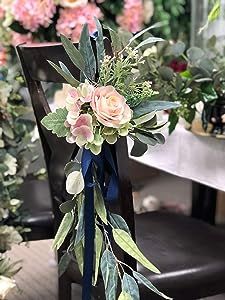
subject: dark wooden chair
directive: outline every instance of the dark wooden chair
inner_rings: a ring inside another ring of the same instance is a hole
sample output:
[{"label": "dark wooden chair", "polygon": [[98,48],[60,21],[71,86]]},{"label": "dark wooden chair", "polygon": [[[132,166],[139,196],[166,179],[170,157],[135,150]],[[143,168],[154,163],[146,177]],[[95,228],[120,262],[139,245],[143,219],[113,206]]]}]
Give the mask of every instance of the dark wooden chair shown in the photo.
[{"label": "dark wooden chair", "polygon": [[[155,212],[134,216],[132,197],[132,190],[129,178],[127,145],[125,139],[121,138],[116,145],[111,148],[114,152],[119,175],[120,193],[119,205],[120,213],[127,222],[135,238],[134,218],[136,225],[136,240],[146,255],[163,273],[157,276],[138,266],[136,267],[156,285],[158,289],[175,299],[188,300],[219,294],[225,292],[225,232],[195,219],[170,213]],[[62,216],[59,211],[59,204],[65,200],[64,184],[65,180],[63,171],[65,163],[69,161],[77,152],[77,148],[66,143],[64,139],[58,139],[40,125],[40,121],[50,110],[43,92],[41,81],[52,82],[64,82],[63,78],[47,63],[47,58],[55,62],[63,61],[75,77],[79,78],[79,72],[72,64],[60,44],[20,45],[17,49],[31,97],[45,156],[49,179],[55,219],[55,229],[59,224]],[[59,300],[71,300],[71,282],[81,283],[81,278],[74,262],[59,280]],[[141,299],[158,299],[160,298],[141,285]],[[97,288],[92,291],[97,299],[104,299],[103,286],[100,278]],[[135,261],[124,254],[123,259],[130,265],[135,266]],[[110,52],[110,45],[105,48]],[[61,256],[62,250],[57,254]]]}]

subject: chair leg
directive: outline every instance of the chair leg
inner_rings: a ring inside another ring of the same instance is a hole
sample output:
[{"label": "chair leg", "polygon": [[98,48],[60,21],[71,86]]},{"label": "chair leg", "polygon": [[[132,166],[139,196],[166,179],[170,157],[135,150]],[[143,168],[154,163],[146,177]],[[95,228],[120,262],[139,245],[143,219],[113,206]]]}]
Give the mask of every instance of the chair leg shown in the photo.
[{"label": "chair leg", "polygon": [[58,300],[70,300],[72,299],[71,292],[72,288],[71,285],[72,283],[66,275],[67,274],[65,274],[61,276],[58,281]]}]

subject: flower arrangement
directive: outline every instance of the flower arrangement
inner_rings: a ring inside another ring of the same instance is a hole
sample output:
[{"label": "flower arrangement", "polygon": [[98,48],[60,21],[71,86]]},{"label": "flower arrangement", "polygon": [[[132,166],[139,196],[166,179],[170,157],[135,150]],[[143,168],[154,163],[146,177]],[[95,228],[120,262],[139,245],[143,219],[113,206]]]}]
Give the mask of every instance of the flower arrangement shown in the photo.
[{"label": "flower arrangement", "polygon": [[22,242],[22,233],[28,230],[19,226],[13,226],[14,221],[18,219],[21,215],[20,209],[22,202],[18,197],[18,192],[23,180],[27,173],[28,166],[32,161],[35,155],[32,155],[34,146],[31,142],[32,133],[34,126],[34,122],[23,119],[24,112],[28,112],[28,107],[24,105],[23,101],[18,93],[22,79],[18,70],[14,67],[6,68],[1,67],[0,72],[0,160],[0,246],[0,298],[4,299],[9,290],[15,286],[15,282],[12,278],[20,269],[19,262],[13,263],[7,258],[6,253],[14,244],[18,244]]},{"label": "flower arrangement", "polygon": [[[74,255],[84,279],[83,294],[83,299],[91,299],[91,286],[97,283],[100,268],[105,286],[106,299],[116,299],[118,279],[120,279],[122,288],[119,299],[139,299],[139,291],[137,282],[141,282],[156,293],[165,298],[171,299],[159,291],[141,274],[130,268],[132,276],[126,273],[124,263],[117,258],[113,249],[113,240],[123,250],[152,272],[159,273],[158,269],[146,258],[132,239],[129,229],[124,219],[120,216],[109,212],[107,204],[116,200],[118,195],[118,181],[117,174],[109,144],[114,144],[121,137],[130,136],[134,143],[132,154],[138,156],[144,153],[149,146],[164,142],[164,136],[157,131],[165,124],[157,124],[157,111],[179,107],[176,103],[161,101],[152,101],[152,97],[157,93],[151,88],[151,82],[141,80],[139,67],[143,62],[143,57],[139,51],[143,46],[161,40],[154,37],[149,38],[138,43],[137,38],[143,35],[147,30],[141,32],[125,41],[117,32],[111,29],[113,55],[109,56],[105,53],[103,32],[100,22],[95,18],[98,35],[93,41],[96,45],[97,57],[95,57],[86,23],[83,27],[78,49],[73,44],[66,36],[61,37],[64,48],[71,60],[80,71],[80,81],[74,77],[62,62],[58,65],[50,61],[49,62],[66,80],[70,86],[64,107],[50,113],[42,119],[42,125],[59,137],[64,137],[70,143],[74,143],[82,149],[82,158],[79,164],[77,160],[68,162],[65,168],[67,193],[71,195],[71,199],[61,204],[60,209],[64,214],[61,224],[55,237],[53,247],[59,249],[70,232],[71,234],[70,246],[61,259],[59,266],[61,274],[65,269],[65,262],[69,262]],[[104,168],[109,165],[109,180],[107,185],[106,182]],[[93,275],[93,265],[95,270]]]}]

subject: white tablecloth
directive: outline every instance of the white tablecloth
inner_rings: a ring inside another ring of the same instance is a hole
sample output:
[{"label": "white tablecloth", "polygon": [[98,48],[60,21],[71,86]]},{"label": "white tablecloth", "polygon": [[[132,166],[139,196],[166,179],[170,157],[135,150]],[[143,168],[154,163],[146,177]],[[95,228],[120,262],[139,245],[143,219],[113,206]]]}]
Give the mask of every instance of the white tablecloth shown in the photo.
[{"label": "white tablecloth", "polygon": [[[143,157],[136,158],[131,156],[132,159],[144,164],[167,172],[175,175],[195,181],[220,190],[225,191],[225,140],[220,140],[210,137],[203,137],[197,136],[185,129],[182,125],[178,124],[178,125],[174,132],[170,136],[166,137],[166,143],[163,145],[159,145],[150,148]],[[132,141],[128,139],[128,146],[131,150]]]}]

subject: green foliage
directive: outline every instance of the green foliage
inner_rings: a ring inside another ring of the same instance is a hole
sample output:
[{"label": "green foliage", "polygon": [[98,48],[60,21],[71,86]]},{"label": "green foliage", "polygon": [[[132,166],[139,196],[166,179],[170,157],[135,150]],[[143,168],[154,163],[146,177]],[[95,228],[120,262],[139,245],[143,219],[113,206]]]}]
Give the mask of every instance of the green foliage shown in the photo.
[{"label": "green foliage", "polygon": [[161,22],[165,25],[155,29],[154,31],[157,35],[166,39],[172,39],[176,40],[180,38],[185,41],[189,41],[190,21],[190,1],[182,0],[169,0],[165,1],[161,0],[154,0],[154,14],[151,21],[154,23],[157,22]]},{"label": "green foliage", "polygon": [[42,119],[41,124],[45,127],[49,130],[50,130],[59,137],[64,137],[66,136],[68,132],[68,128],[66,128],[64,124],[66,120],[67,114],[68,112],[66,108],[59,108],[54,112],[50,113]]},{"label": "green foliage", "polygon": [[63,274],[64,274],[68,267],[70,262],[71,262],[71,257],[69,253],[65,252],[61,258],[58,266],[58,274],[60,278]]},{"label": "green foliage", "polygon": [[53,250],[54,248],[57,250],[60,248],[69,232],[73,223],[74,219],[73,213],[70,212],[65,214],[58,230],[54,239],[53,246]]},{"label": "green foliage", "polygon": [[130,295],[133,300],[138,300],[140,299],[139,290],[137,283],[133,277],[126,273],[124,273],[122,281],[122,291],[123,291]]},{"label": "green foliage", "polygon": [[115,257],[112,253],[112,252],[106,249],[103,253],[101,259],[101,272],[103,277],[105,289],[105,292],[106,300],[116,300],[117,282],[118,279],[117,264]]},{"label": "green foliage", "polygon": [[158,274],[161,272],[150,262],[148,260],[141,252],[138,248],[135,243],[132,239],[130,235],[128,233],[121,229],[113,229],[113,236],[115,241],[121,249],[137,260],[139,262],[145,267],[151,271]]}]

